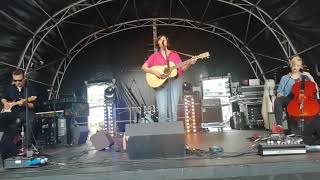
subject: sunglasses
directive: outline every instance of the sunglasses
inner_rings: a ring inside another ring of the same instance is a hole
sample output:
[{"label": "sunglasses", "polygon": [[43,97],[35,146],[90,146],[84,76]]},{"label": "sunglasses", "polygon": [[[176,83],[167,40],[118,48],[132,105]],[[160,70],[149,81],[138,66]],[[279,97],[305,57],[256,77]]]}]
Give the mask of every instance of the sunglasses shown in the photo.
[{"label": "sunglasses", "polygon": [[22,82],[24,80],[12,80],[15,82]]}]

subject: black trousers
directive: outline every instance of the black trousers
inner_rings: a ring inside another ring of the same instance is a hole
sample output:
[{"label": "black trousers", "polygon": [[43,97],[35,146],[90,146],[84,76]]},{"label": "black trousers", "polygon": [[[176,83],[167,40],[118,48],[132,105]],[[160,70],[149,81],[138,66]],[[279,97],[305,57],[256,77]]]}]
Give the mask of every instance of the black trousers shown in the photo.
[{"label": "black trousers", "polygon": [[4,133],[1,140],[0,141],[0,152],[3,160],[4,159],[17,155],[17,149],[16,144],[14,144],[13,140],[15,136],[19,129],[18,129],[16,121],[17,118],[15,114],[11,113],[1,113],[0,116],[0,131]]},{"label": "black trousers", "polygon": [[19,113],[10,112],[8,113],[0,113],[0,132],[4,132],[2,139],[0,141],[0,152],[2,155],[3,159],[13,156],[17,154],[17,148],[16,144],[14,144],[13,140],[17,134],[21,132],[21,127],[24,126],[25,136],[24,141],[24,145],[30,146],[33,142],[34,144],[32,132],[35,126],[34,125],[34,114],[31,110],[28,114],[29,119],[28,117],[29,122],[27,126],[26,123],[26,113],[23,112]]},{"label": "black trousers", "polygon": [[281,97],[277,97],[275,100],[274,105],[274,109],[276,121],[277,125],[282,125],[283,120],[284,122],[283,115],[283,109],[286,108],[290,100],[290,97],[286,97],[285,96]]}]

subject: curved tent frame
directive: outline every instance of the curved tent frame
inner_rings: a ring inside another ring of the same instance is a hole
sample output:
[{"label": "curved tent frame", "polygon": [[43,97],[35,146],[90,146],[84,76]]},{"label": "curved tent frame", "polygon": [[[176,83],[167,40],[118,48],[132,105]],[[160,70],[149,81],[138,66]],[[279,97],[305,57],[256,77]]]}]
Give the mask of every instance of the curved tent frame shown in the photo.
[{"label": "curved tent frame", "polygon": [[[297,0],[292,3],[281,13],[275,17],[271,17],[266,11],[259,7],[261,0],[258,0],[255,4],[246,0],[233,1],[227,0],[217,0],[215,1],[238,9],[238,12],[204,22],[204,17],[206,16],[208,8],[213,2],[209,0],[203,10],[201,18],[196,20],[192,15],[183,1],[179,0],[170,0],[170,5],[168,9],[170,13],[169,17],[163,18],[148,18],[140,19],[138,13],[138,8],[135,0],[130,0],[133,1],[132,5],[136,12],[136,17],[132,20],[127,20],[121,23],[117,23],[123,15],[128,5],[129,0],[124,1],[121,10],[117,16],[112,26],[107,24],[98,7],[103,5],[107,6],[111,4],[112,0],[100,0],[96,1],[90,0],[80,0],[63,8],[51,16],[40,5],[33,1],[49,18],[39,26],[27,43],[21,55],[17,67],[23,69],[29,74],[33,71],[30,67],[35,58],[41,59],[41,55],[38,52],[39,47],[45,44],[51,47],[63,57],[56,72],[51,84],[51,88],[57,90],[58,95],[62,81],[69,65],[78,53],[88,45],[103,37],[116,33],[135,28],[152,26],[152,22],[156,22],[157,26],[177,26],[195,29],[205,31],[219,36],[231,43],[243,54],[257,78],[265,78],[263,71],[255,55],[256,55],[284,62],[297,52],[291,41],[283,29],[276,21],[297,2]],[[70,48],[66,45],[64,37],[61,32],[59,24],[69,21],[68,19],[94,7],[105,26],[101,29],[83,37]],[[281,48],[284,59],[277,58],[264,54],[256,53],[249,45],[253,42],[267,29]],[[240,14],[248,14],[245,36],[241,38],[224,28],[217,25],[220,20],[236,16]],[[64,46],[64,51],[56,47],[46,40],[52,31],[57,31]],[[189,18],[173,17],[171,13],[172,9],[172,3],[179,3]],[[249,34],[250,23],[253,23],[253,20],[258,21],[265,26],[261,30],[254,34]],[[5,15],[10,19],[10,15]],[[53,98],[52,93],[49,98]]]}]

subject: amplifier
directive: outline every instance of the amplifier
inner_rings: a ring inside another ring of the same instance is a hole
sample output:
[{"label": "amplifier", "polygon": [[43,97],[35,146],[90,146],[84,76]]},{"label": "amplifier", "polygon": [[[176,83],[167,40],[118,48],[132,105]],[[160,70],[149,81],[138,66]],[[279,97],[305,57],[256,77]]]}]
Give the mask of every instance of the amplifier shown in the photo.
[{"label": "amplifier", "polygon": [[210,107],[206,106],[208,107],[201,107],[202,123],[214,123],[221,122],[222,124],[223,120],[223,117],[222,110],[221,106],[214,106]]},{"label": "amplifier", "polygon": [[260,93],[262,92],[263,94],[264,90],[264,85],[256,85],[254,86],[241,86],[239,87],[239,91],[241,94],[245,93],[243,94],[248,93]]},{"label": "amplifier", "polygon": [[202,99],[201,105],[203,106],[212,107],[217,107],[221,106],[221,100],[218,98],[214,98],[216,99]]},{"label": "amplifier", "polygon": [[259,144],[258,149],[258,154],[263,156],[282,155],[301,154],[306,154],[306,145],[304,144]]},{"label": "amplifier", "polygon": [[258,121],[262,121],[263,119],[261,112],[262,105],[247,105],[248,119],[248,120],[250,123],[251,124],[258,124]]}]

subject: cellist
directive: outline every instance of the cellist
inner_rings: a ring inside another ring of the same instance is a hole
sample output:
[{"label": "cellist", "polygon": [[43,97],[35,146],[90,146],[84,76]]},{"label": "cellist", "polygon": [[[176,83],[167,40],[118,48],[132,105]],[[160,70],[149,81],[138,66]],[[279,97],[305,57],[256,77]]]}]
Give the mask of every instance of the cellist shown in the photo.
[{"label": "cellist", "polygon": [[[303,63],[302,58],[298,56],[294,56],[289,62],[291,72],[283,76],[282,77],[280,81],[279,85],[277,89],[277,95],[274,104],[274,109],[277,127],[275,129],[280,132],[283,132],[282,123],[284,121],[283,116],[283,108],[287,107],[288,104],[291,98],[292,87],[294,83],[302,79],[302,76],[305,76],[305,79],[311,81],[315,83],[314,79],[311,75],[310,73],[302,71]],[[316,86],[318,92],[318,87],[316,84]]]}]

